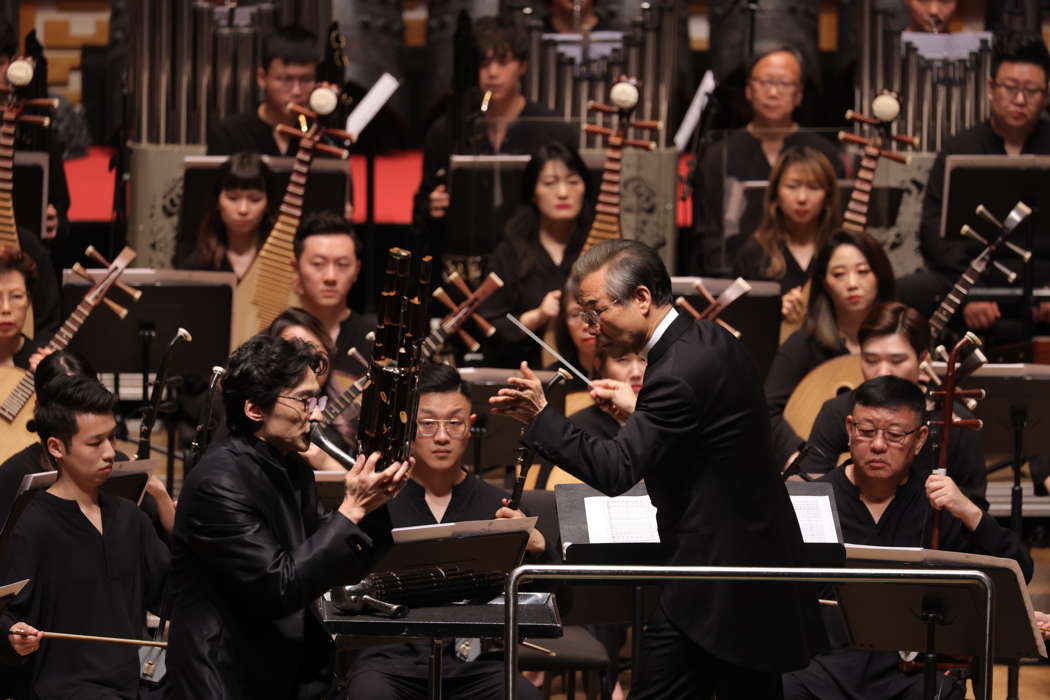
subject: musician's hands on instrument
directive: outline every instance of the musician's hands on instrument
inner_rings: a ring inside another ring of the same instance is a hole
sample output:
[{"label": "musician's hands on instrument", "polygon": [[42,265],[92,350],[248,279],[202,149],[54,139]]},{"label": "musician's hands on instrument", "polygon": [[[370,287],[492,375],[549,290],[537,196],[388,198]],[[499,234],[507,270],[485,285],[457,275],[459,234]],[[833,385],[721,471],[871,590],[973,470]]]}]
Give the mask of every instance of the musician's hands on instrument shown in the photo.
[{"label": "musician's hands on instrument", "polygon": [[[545,551],[546,545],[545,538],[539,530],[534,527],[529,531],[529,538],[526,549],[527,553],[532,554],[541,554]],[[519,509],[512,509],[508,507],[509,499],[505,498],[501,500],[503,506],[495,514],[495,518],[523,518],[528,517],[524,512]]]},{"label": "musician's hands on instrument", "polygon": [[30,370],[35,371],[37,366],[42,359],[54,352],[54,349],[49,346],[45,346],[35,351],[28,360]]},{"label": "musician's hands on instrument", "polygon": [[801,323],[806,310],[806,304],[803,295],[801,285],[790,290],[782,296],[782,316],[784,320],[790,323]]},{"label": "musician's hands on instrument", "polygon": [[622,426],[635,411],[637,396],[629,383],[608,379],[596,379],[593,383],[589,393],[591,397],[600,408],[618,421]]},{"label": "musician's hands on instrument", "polygon": [[1044,640],[1050,640],[1050,615],[1040,611],[1033,611],[1035,620]]},{"label": "musician's hands on instrument", "polygon": [[962,493],[950,476],[933,473],[927,479],[925,485],[927,496],[933,508],[940,510],[946,510],[961,521],[971,532],[976,529],[983,515],[982,511]]},{"label": "musician's hands on instrument", "polygon": [[1043,302],[1039,302],[1032,310],[1033,320],[1040,323],[1050,323],[1050,302],[1045,301]]},{"label": "musician's hands on instrument", "polygon": [[[38,650],[43,636],[40,631],[24,622],[17,622],[9,628],[9,641],[15,652],[21,656],[25,656]],[[27,635],[17,634],[10,634],[10,632],[17,633],[28,633]]]},{"label": "musician's hands on instrument", "polygon": [[444,184],[440,184],[429,194],[429,215],[433,218],[444,218],[450,205],[450,196],[447,189]]},{"label": "musician's hands on instrument", "polygon": [[972,330],[983,330],[988,328],[997,320],[1001,317],[1001,312],[996,302],[986,302],[974,301],[966,304],[963,308],[963,315],[966,326]]},{"label": "musician's hands on instrument", "polygon": [[356,524],[361,521],[367,514],[383,505],[396,495],[407,482],[415,465],[415,459],[411,458],[405,462],[394,462],[385,470],[377,472],[375,467],[382,455],[378,452],[374,452],[366,458],[362,455],[358,456],[354,466],[347,474],[344,482],[346,488],[343,501],[339,508],[339,512]]},{"label": "musician's hands on instrument", "polygon": [[489,402],[493,413],[508,416],[528,425],[546,406],[547,402],[542,383],[529,368],[527,362],[522,362],[520,368],[523,377],[508,377],[509,388],[500,388],[496,396],[490,397]]}]

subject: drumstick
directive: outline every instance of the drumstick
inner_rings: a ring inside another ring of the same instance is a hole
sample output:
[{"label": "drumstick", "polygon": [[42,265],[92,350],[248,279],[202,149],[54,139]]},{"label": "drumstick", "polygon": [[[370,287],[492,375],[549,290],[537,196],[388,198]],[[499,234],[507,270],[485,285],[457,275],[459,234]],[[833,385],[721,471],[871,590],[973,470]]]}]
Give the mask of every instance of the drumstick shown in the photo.
[{"label": "drumstick", "polygon": [[593,382],[555,350],[533,332],[513,315],[507,312],[506,317],[509,320],[538,344],[549,352],[570,371],[583,381],[590,387],[593,388]]},{"label": "drumstick", "polygon": [[[42,631],[41,631],[38,633],[44,638],[98,642],[120,644],[136,646],[147,646],[165,648],[167,647],[167,642],[159,641],[145,640],[111,637]],[[33,636],[33,633],[25,631],[12,631],[8,634],[13,635],[26,637]]]}]

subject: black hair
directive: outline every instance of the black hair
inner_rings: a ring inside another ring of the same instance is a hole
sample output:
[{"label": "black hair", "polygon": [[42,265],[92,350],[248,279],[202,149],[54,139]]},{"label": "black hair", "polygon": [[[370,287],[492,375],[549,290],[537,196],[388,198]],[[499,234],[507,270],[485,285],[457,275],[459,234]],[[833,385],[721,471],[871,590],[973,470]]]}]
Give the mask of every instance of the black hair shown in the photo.
[{"label": "black hair", "polygon": [[871,408],[904,408],[913,411],[922,423],[925,417],[925,399],[922,391],[917,384],[902,378],[891,375],[885,375],[868,380],[855,389],[852,398],[851,412],[859,405]]},{"label": "black hair", "polygon": [[18,53],[18,38],[16,30],[12,23],[5,18],[0,18],[0,56],[5,56],[9,59],[14,58]]},{"label": "black hair", "polygon": [[280,337],[282,332],[291,327],[302,327],[317,337],[328,357],[333,358],[335,354],[335,348],[330,336],[324,329],[320,321],[308,311],[298,307],[289,307],[274,319],[265,331],[269,336]]},{"label": "black hair", "polygon": [[59,376],[85,376],[90,378],[97,379],[97,375],[93,367],[88,360],[81,355],[67,349],[62,349],[49,354],[41,359],[33,373],[34,377],[34,386],[38,402],[46,385]]},{"label": "black hair", "polygon": [[671,280],[663,261],[653,249],[637,240],[618,239],[605,242],[589,249],[578,258],[572,269],[571,282],[578,294],[580,282],[589,275],[607,266],[605,275],[607,289],[614,302],[625,304],[637,288],[644,285],[649,289],[654,305],[661,306],[671,304],[672,300]]},{"label": "black hair", "polygon": [[473,27],[479,66],[489,57],[499,60],[503,60],[509,57],[519,61],[524,61],[528,59],[529,42],[528,37],[516,23],[496,16],[483,16],[476,20]]},{"label": "black hair", "polygon": [[51,437],[58,438],[68,450],[72,438],[77,432],[77,416],[82,415],[111,415],[117,410],[117,398],[93,377],[78,375],[58,375],[48,383],[38,397],[34,413],[35,430],[44,446]]},{"label": "black hair", "polygon": [[271,170],[257,153],[244,152],[231,155],[219,168],[213,191],[212,203],[203,216],[197,240],[196,253],[199,264],[209,269],[221,269],[229,243],[226,229],[218,210],[219,197],[223,190],[262,190],[267,196],[267,207],[260,222],[257,246],[261,247],[271,228],[272,213],[278,199]]},{"label": "black hair", "polygon": [[798,64],[800,72],[800,76],[799,80],[800,84],[806,84],[806,64],[802,54],[796,47],[789,43],[781,42],[759,42],[753,55],[748,63],[746,70],[746,75],[749,79],[757,63],[769,56],[775,53],[785,52],[791,54],[796,60]]},{"label": "black hair", "polygon": [[261,66],[264,70],[268,70],[273,60],[279,59],[288,64],[317,64],[319,60],[319,49],[317,36],[312,32],[300,26],[285,26],[277,28],[263,39],[261,50]]},{"label": "black hair", "polygon": [[417,393],[421,396],[428,393],[446,393],[457,392],[471,400],[469,385],[461,377],[456,369],[448,365],[430,362],[422,367]]},{"label": "black hair", "polygon": [[307,215],[300,225],[293,242],[293,249],[294,255],[297,260],[303,252],[305,239],[313,235],[336,234],[343,234],[350,237],[354,245],[355,255],[360,262],[362,258],[362,243],[354,228],[352,223],[341,214],[331,210],[320,210]]},{"label": "black hair", "polygon": [[325,366],[324,357],[311,345],[305,341],[296,339],[290,341],[264,334],[257,334],[235,350],[228,360],[227,372],[222,381],[223,399],[230,433],[251,434],[258,428],[257,423],[244,414],[244,404],[248,400],[266,412],[273,407],[279,394],[292,388],[303,380],[308,369],[321,373]]},{"label": "black hair", "polygon": [[1045,79],[1050,79],[1050,53],[1040,34],[1035,32],[1009,31],[1003,31],[995,35],[993,46],[991,64],[991,79],[995,79],[1001,64],[1005,62],[1033,64],[1043,69]]},{"label": "black hair", "polygon": [[535,203],[535,192],[541,173],[548,162],[559,161],[572,173],[579,175],[584,180],[585,190],[581,209],[576,221],[576,227],[566,247],[565,259],[570,262],[578,256],[589,231],[593,215],[593,204],[595,197],[594,184],[585,163],[577,150],[560,141],[551,141],[539,147],[532,155],[523,172],[521,188],[521,203],[514,211],[504,226],[505,238],[513,248],[519,263],[519,275],[524,278],[541,263],[534,255],[535,243],[538,239],[540,213]]}]

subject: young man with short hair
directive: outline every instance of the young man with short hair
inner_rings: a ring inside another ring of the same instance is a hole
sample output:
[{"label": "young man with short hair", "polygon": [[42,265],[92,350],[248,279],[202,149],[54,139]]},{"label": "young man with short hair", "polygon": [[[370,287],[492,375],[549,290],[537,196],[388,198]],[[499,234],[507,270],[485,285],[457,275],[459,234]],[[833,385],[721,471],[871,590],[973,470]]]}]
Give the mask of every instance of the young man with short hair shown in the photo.
[{"label": "young man with short hair", "polygon": [[[453,367],[429,363],[423,370],[419,387],[420,400],[417,415],[417,431],[413,449],[416,464],[412,479],[388,507],[394,528],[496,518],[526,517],[524,512],[506,507],[507,492],[466,471],[462,459],[470,444],[470,429],[477,417],[472,413],[468,387]],[[349,697],[410,699],[426,695],[428,680],[429,643],[416,641],[365,649],[357,658],[349,673]],[[489,655],[467,662],[456,657],[453,649],[447,649],[443,669],[443,697],[477,700],[503,698],[503,654]],[[541,533],[533,528],[527,547],[527,555],[539,557],[545,553],[546,543]],[[519,698],[537,697],[535,688],[522,678],[518,682]]]},{"label": "young man with short hair", "polygon": [[46,398],[36,405],[36,432],[59,474],[56,482],[45,491],[37,494],[19,517],[3,560],[2,576],[5,583],[29,578],[29,583],[9,605],[0,623],[6,634],[2,652],[10,658],[12,650],[29,666],[16,697],[77,697],[138,698],[139,683],[139,656],[134,646],[50,639],[44,641],[37,630],[127,638],[142,637],[147,610],[159,612],[161,594],[169,566],[169,554],[146,515],[130,500],[106,495],[99,490],[113,469],[117,399],[92,377],[64,376],[51,381]]}]

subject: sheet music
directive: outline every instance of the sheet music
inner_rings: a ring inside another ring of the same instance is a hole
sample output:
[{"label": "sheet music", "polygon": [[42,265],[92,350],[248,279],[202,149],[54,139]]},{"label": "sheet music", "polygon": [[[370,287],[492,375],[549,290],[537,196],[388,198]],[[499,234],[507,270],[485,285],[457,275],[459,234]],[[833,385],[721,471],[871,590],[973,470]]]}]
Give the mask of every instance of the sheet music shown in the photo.
[{"label": "sheet music", "polygon": [[798,521],[804,543],[837,543],[838,541],[830,500],[826,495],[801,495],[791,494],[790,499]]},{"label": "sheet music", "polygon": [[612,543],[660,542],[656,519],[656,509],[652,504],[649,497],[645,496],[622,496],[614,498],[599,496],[584,498],[589,540],[591,544]]},{"label": "sheet music", "polygon": [[390,73],[384,73],[370,89],[347,118],[344,130],[353,135],[356,140],[367,125],[390,98],[399,86],[399,82]]}]

